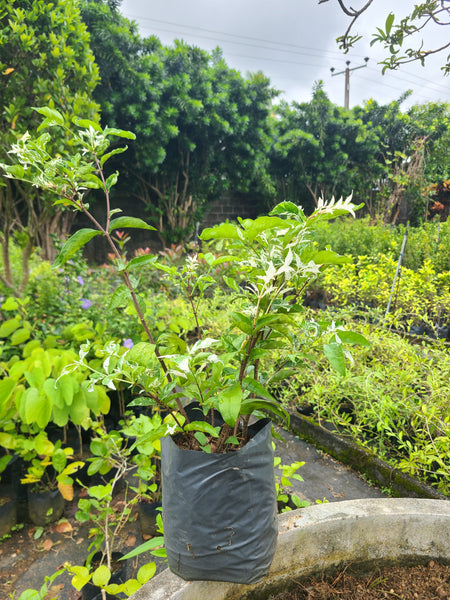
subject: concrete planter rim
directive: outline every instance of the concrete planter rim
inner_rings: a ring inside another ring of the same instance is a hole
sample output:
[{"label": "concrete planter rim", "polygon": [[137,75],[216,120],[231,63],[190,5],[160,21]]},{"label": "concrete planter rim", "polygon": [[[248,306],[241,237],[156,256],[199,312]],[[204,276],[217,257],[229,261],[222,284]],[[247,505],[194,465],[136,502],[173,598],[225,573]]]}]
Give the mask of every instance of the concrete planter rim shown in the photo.
[{"label": "concrete planter rim", "polygon": [[197,600],[202,597],[211,600],[259,600],[280,589],[293,578],[298,579],[337,569],[351,563],[355,566],[381,566],[424,563],[433,560],[450,564],[450,503],[445,500],[406,498],[377,498],[345,501],[316,505],[278,515],[279,532],[276,552],[268,576],[258,583],[251,585],[207,581],[186,582],[166,569],[137,591],[129,600]]}]

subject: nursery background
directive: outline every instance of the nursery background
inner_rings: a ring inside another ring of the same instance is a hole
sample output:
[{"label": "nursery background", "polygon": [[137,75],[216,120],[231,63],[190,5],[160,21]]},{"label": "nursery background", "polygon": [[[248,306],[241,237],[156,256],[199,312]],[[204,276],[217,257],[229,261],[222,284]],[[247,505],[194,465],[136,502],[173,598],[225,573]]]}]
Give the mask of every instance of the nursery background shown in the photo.
[{"label": "nursery background", "polygon": [[[345,108],[330,100],[323,80],[311,81],[309,101],[287,101],[263,71],[244,74],[228,65],[220,46],[209,51],[178,39],[166,46],[156,35],[143,36],[115,0],[0,1],[0,373],[1,508],[12,488],[23,510],[0,536],[14,536],[16,525],[30,518],[27,496],[40,490],[60,493],[59,506],[43,514],[36,533],[62,516],[65,504],[77,502],[77,520],[93,523],[93,550],[114,539],[139,501],[159,502],[159,438],[175,425],[153,402],[143,402],[126,366],[133,361],[143,369],[150,359],[141,352],[150,338],[169,353],[185,351],[206,335],[215,340],[228,331],[246,332],[245,319],[238,320],[246,288],[245,254],[225,239],[201,239],[205,229],[225,221],[244,223],[269,213],[280,203],[307,219],[327,201],[361,206],[353,216],[322,221],[309,232],[308,252],[326,248],[348,258],[316,269],[296,320],[302,326],[310,318],[324,331],[351,329],[361,342],[333,356],[305,326],[299,340],[280,324],[279,331],[301,351],[302,360],[281,369],[283,348],[274,345],[274,358],[261,358],[261,373],[267,373],[267,392],[281,410],[295,412],[345,437],[441,494],[450,494],[450,473],[450,104],[445,101],[413,103],[407,87],[390,103],[380,101],[375,91],[368,101]],[[430,1],[404,21],[389,18],[379,24],[378,36],[392,54],[383,66],[396,70],[401,53],[391,49],[409,23],[418,27],[441,7],[440,19],[449,21],[448,6]],[[89,135],[99,138],[117,135],[98,162],[102,183],[85,169]],[[110,224],[110,215],[123,220],[109,231],[115,253],[105,237],[87,234],[88,215],[67,198],[79,195],[96,222]],[[52,157],[66,157],[65,188],[55,174],[38,166],[51,164]],[[155,574],[152,562],[120,592],[130,594]],[[114,494],[127,476],[130,494],[120,513],[112,509]],[[79,588],[91,579],[92,573],[73,566],[71,574]],[[408,49],[405,30],[404,60],[425,60],[421,49]],[[162,556],[160,529],[155,529],[149,549]],[[35,145],[26,165],[18,159],[30,137]],[[131,303],[121,279],[124,271],[135,296]],[[449,68],[445,50],[438,54],[444,74]],[[147,323],[151,337],[143,330],[141,316]],[[31,180],[26,169],[32,164],[35,169]]]}]

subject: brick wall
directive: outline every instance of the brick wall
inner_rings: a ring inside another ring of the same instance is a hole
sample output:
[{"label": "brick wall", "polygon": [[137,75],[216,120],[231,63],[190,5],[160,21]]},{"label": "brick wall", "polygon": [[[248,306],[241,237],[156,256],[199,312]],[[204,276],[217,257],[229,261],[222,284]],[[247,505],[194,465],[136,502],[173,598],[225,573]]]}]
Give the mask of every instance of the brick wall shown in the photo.
[{"label": "brick wall", "polygon": [[232,221],[236,221],[237,217],[246,218],[254,218],[263,212],[264,209],[260,198],[252,194],[234,193],[225,194],[216,200],[210,203],[204,215],[200,228],[200,230],[218,224],[227,220]]}]

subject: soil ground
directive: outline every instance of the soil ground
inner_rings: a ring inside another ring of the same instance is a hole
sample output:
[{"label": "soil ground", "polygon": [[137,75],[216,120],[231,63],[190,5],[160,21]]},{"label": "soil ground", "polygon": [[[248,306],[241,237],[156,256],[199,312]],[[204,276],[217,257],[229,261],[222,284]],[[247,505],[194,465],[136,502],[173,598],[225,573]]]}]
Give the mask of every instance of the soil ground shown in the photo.
[{"label": "soil ground", "polygon": [[419,565],[411,567],[393,567],[380,569],[364,576],[359,576],[351,573],[349,569],[327,578],[309,579],[295,585],[293,589],[271,596],[268,600],[399,600],[450,600],[450,566],[438,564],[431,560],[427,565]]},{"label": "soil ground", "polygon": [[[74,517],[77,508],[76,501],[66,504],[64,519],[45,528],[41,535],[37,538],[38,531],[34,525],[26,523],[9,537],[0,543],[0,600],[8,600],[12,597],[18,598],[23,591],[30,588],[39,589],[45,578],[53,573],[68,560],[73,564],[82,565],[87,554],[86,550],[89,544],[89,527],[78,523]],[[331,458],[295,436],[283,431],[282,435],[285,441],[277,441],[275,455],[280,457],[282,464],[290,464],[295,461],[304,461],[305,465],[300,468],[298,472],[303,478],[303,482],[293,480],[293,488],[297,494],[313,503],[317,500],[331,502],[361,498],[384,497],[384,493],[378,489],[369,485],[355,472]],[[80,600],[81,594],[72,587],[70,574],[65,573],[54,581],[52,591],[47,599],[70,600]],[[126,526],[121,537],[121,548],[127,552],[144,542],[136,512],[133,519]],[[128,575],[130,578],[140,565],[153,559],[148,555],[143,555],[128,567]],[[117,509],[120,510],[121,494],[115,498]],[[158,571],[166,567],[161,561],[158,566]]]}]

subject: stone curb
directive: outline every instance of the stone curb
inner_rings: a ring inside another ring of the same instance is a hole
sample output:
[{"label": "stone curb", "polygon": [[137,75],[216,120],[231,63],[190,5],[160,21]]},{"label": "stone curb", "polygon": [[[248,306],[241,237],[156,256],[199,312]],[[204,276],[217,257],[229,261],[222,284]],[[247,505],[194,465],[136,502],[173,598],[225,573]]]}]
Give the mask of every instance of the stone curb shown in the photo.
[{"label": "stone curb", "polygon": [[336,459],[357,471],[366,475],[369,479],[380,487],[390,488],[395,496],[449,500],[446,496],[434,488],[413,478],[390,465],[362,448],[318,425],[310,419],[297,413],[290,413],[290,430],[295,434]]},{"label": "stone curb", "polygon": [[365,568],[395,564],[399,565],[425,563],[431,559],[450,564],[450,503],[443,500],[407,498],[385,498],[344,501],[313,506],[278,515],[279,532],[276,552],[269,573],[261,582],[251,585],[202,581],[186,582],[166,569],[133,595],[129,600],[261,600],[292,581],[337,569],[351,563],[356,567]]}]

